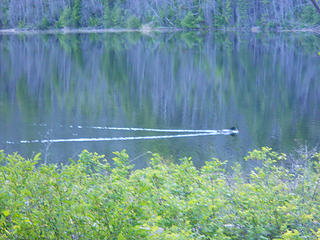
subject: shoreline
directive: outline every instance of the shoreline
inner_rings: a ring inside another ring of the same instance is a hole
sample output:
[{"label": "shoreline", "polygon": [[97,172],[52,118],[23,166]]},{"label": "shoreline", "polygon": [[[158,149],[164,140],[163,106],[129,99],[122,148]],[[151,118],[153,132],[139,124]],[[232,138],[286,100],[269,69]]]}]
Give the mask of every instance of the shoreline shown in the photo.
[{"label": "shoreline", "polygon": [[300,29],[290,29],[292,30],[286,29],[281,30],[278,32],[300,32],[309,33],[320,34],[320,28],[304,28]]},{"label": "shoreline", "polygon": [[165,27],[153,28],[146,27],[144,28],[135,29],[121,28],[106,28],[100,29],[96,28],[92,29],[91,28],[87,28],[69,29],[71,28],[55,29],[42,30],[32,29],[19,29],[15,28],[7,29],[0,29],[0,34],[77,34],[98,33],[129,33],[134,32],[145,33],[158,32],[162,33],[167,32],[174,32],[183,31],[183,29],[177,28],[169,28]]},{"label": "shoreline", "polygon": [[[147,27],[143,27],[138,29],[119,28],[106,28],[100,29],[96,28],[90,29],[92,28],[86,28],[70,29],[72,28],[54,29],[43,30],[33,29],[20,29],[16,28],[4,29],[0,29],[0,35],[11,34],[77,34],[100,33],[128,33],[135,32],[142,33],[146,34],[156,32],[162,33],[169,32],[196,31],[223,31],[228,32],[232,31],[245,32],[257,33],[270,32],[274,31],[263,31],[259,28],[253,27],[247,30],[241,29],[232,28],[220,29],[187,29],[179,28],[161,27],[155,28]],[[320,34],[320,28],[303,28],[301,29],[280,29],[273,32],[298,32],[307,33]]]}]

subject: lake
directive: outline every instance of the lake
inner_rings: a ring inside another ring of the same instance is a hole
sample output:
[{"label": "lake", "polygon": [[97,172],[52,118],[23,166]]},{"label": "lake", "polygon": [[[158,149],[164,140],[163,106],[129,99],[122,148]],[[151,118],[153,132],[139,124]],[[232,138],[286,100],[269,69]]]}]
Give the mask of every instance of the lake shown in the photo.
[{"label": "lake", "polygon": [[[213,32],[209,33],[187,32],[172,33],[115,33],[93,34],[55,34],[0,35],[0,149],[4,149],[7,153],[18,152],[29,158],[41,151],[44,163],[68,162],[69,158],[76,159],[78,154],[84,149],[106,155],[110,160],[113,151],[126,150],[138,168],[146,166],[147,151],[158,153],[167,158],[174,159],[190,155],[198,167],[213,157],[232,162],[239,161],[250,150],[264,146],[269,146],[280,152],[292,152],[300,146],[317,147],[320,141],[320,45],[320,37],[312,34],[292,33],[271,34],[267,33],[233,33]],[[94,127],[132,127],[166,129],[225,129],[235,126],[240,130],[237,136],[222,135],[164,139],[141,139],[125,141],[114,141],[21,143],[21,141],[59,139],[106,138],[173,135],[169,133],[142,131],[122,131]]]}]

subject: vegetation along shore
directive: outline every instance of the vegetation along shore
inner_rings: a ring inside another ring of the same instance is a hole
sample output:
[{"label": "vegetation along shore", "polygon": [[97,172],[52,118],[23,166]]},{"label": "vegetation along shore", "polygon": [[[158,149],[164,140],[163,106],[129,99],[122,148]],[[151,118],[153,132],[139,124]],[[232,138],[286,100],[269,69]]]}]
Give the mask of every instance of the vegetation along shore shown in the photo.
[{"label": "vegetation along shore", "polygon": [[257,166],[251,171],[244,171],[239,164],[232,167],[232,170],[225,171],[226,163],[215,159],[207,162],[200,168],[195,168],[190,158],[184,158],[175,163],[166,161],[157,154],[152,154],[148,168],[134,170],[125,151],[116,152],[112,164],[99,154],[82,151],[78,161],[65,165],[55,165],[39,164],[40,158],[39,154],[32,159],[25,159],[18,154],[8,155],[0,151],[0,239],[182,239],[316,239],[320,239],[320,153],[305,153],[298,157],[290,167],[282,167],[288,156],[274,152],[266,147],[248,153],[245,160]]},{"label": "vegetation along shore", "polygon": [[157,1],[143,0],[139,1],[133,0],[57,0],[53,1],[39,0],[36,5],[31,1],[2,0],[0,7],[0,29],[10,29],[14,28],[25,29],[46,29],[75,28],[122,28],[137,29],[144,25],[152,28],[163,27],[189,29],[218,29],[230,27],[240,29],[250,29],[254,27],[264,30],[294,29],[313,28],[320,25],[320,4],[315,0],[294,0],[290,1],[266,0],[262,1],[252,0],[225,0],[203,1],[165,0]]}]

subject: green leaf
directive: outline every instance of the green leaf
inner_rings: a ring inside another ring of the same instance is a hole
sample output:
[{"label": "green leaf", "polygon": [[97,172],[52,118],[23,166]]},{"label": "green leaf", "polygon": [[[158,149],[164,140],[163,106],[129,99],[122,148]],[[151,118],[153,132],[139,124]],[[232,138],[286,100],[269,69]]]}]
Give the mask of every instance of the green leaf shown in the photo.
[{"label": "green leaf", "polygon": [[122,233],[121,231],[119,235],[118,234],[117,240],[125,240],[125,238]]},{"label": "green leaf", "polygon": [[3,213],[5,217],[9,216],[10,212],[9,210],[5,210],[1,213]]}]

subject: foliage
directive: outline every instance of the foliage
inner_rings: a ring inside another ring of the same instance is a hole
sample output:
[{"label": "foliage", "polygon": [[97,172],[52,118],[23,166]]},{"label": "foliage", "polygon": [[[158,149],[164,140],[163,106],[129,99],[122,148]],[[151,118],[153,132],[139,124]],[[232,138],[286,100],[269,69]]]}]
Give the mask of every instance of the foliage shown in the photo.
[{"label": "foliage", "polygon": [[38,28],[43,30],[44,29],[48,29],[50,25],[50,22],[49,21],[45,16],[42,21],[39,23]]},{"label": "foliage", "polygon": [[71,9],[68,7],[66,7],[63,11],[57,23],[56,22],[56,27],[59,28],[61,28],[65,27],[70,26],[71,22]]},{"label": "foliage", "polygon": [[103,19],[104,27],[106,27],[107,28],[112,26],[111,13],[111,12],[108,5],[104,8],[104,14]]},{"label": "foliage", "polygon": [[18,28],[24,28],[25,26],[24,22],[23,21],[19,21],[18,26]]},{"label": "foliage", "polygon": [[218,7],[214,15],[213,20],[213,25],[216,27],[227,26],[229,23],[230,19],[232,15],[231,3],[230,0],[226,1],[223,1],[219,0],[218,2],[217,0]]},{"label": "foliage", "polygon": [[100,20],[98,18],[94,17],[90,17],[89,22],[89,26],[91,27],[95,27],[100,25]]},{"label": "foliage", "polygon": [[104,26],[108,28],[115,27],[119,27],[123,26],[124,22],[124,14],[121,8],[117,6],[111,9],[109,8],[111,7],[107,6],[104,9]]},{"label": "foliage", "polygon": [[298,14],[299,14],[299,17],[300,21],[302,20],[307,23],[312,24],[320,24],[320,16],[318,12],[317,12],[313,6],[306,6],[306,7],[301,9]]},{"label": "foliage", "polygon": [[287,157],[283,154],[274,153],[270,148],[263,148],[249,153],[245,159],[259,161],[261,166],[256,168],[246,177],[240,166],[236,166],[231,173],[225,173],[225,163],[215,159],[207,163],[200,169],[195,168],[190,158],[180,159],[181,164],[167,163],[157,154],[152,155],[149,168],[133,171],[125,151],[115,152],[112,169],[109,162],[96,153],[82,152],[78,161],[67,165],[37,165],[40,158],[39,154],[30,160],[25,160],[19,154],[7,155],[1,150],[0,157],[0,233],[1,239],[184,239],[314,239],[320,236],[320,196],[319,192],[320,172],[320,154],[315,155],[306,168],[291,172],[278,164]]},{"label": "foliage", "polygon": [[121,8],[120,7],[117,7],[113,8],[113,9],[111,13],[111,18],[112,26],[114,27],[118,27],[122,26],[124,20],[123,19],[123,13]]},{"label": "foliage", "polygon": [[[159,2],[144,0],[139,1],[119,0],[93,0],[89,1],[75,0],[57,0],[53,1],[43,0],[38,0],[36,5],[31,1],[1,0],[0,11],[0,26],[16,27],[21,26],[26,26],[40,29],[42,20],[46,17],[51,27],[60,27],[64,26],[77,27],[83,27],[94,26],[98,23],[103,23],[108,27],[122,27],[127,25],[128,21],[132,21],[132,16],[126,13],[133,13],[142,23],[147,24],[151,21],[153,25],[158,26],[176,27],[191,28],[203,28],[208,26],[217,28],[222,27],[232,27],[247,28],[261,24],[264,25],[270,24],[287,28],[292,27],[312,26],[319,23],[320,14],[318,14],[310,0],[292,1],[265,0],[261,1],[253,0],[224,0],[202,1],[187,1],[165,0]],[[68,21],[64,23],[63,19]]]},{"label": "foliage", "polygon": [[77,27],[81,26],[80,25],[81,15],[81,4],[82,0],[74,0],[74,4],[72,8],[71,16],[71,20],[72,26]]},{"label": "foliage", "polygon": [[127,27],[133,29],[138,29],[141,25],[140,19],[136,16],[135,15],[131,15],[127,20]]},{"label": "foliage", "polygon": [[0,29],[3,28],[7,27],[8,25],[8,2],[7,0],[3,0],[2,3],[2,7],[0,9]]},{"label": "foliage", "polygon": [[197,23],[196,19],[194,15],[190,10],[187,15],[185,17],[181,22],[181,26],[185,28],[197,28]]}]

